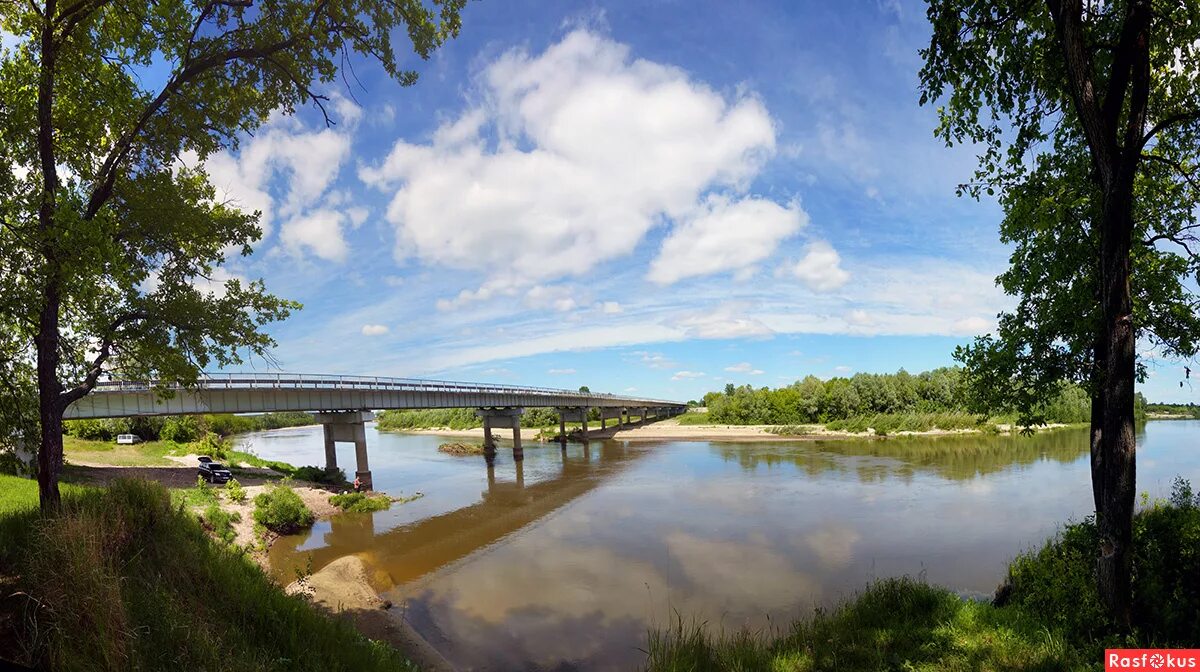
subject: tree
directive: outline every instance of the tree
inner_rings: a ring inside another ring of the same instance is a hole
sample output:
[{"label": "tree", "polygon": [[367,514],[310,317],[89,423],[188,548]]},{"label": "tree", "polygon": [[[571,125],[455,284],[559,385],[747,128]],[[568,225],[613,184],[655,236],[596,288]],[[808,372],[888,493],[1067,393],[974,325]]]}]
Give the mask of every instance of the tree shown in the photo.
[{"label": "tree", "polygon": [[204,366],[237,364],[246,356],[266,356],[272,341],[260,328],[284,317],[297,305],[269,295],[261,282],[226,281],[220,291],[207,290],[197,281],[214,278],[229,249],[246,254],[260,234],[256,217],[219,202],[202,169],[185,166],[185,155],[204,159],[219,149],[236,147],[240,135],[254,131],[275,109],[291,114],[299,104],[311,103],[325,114],[323,88],[332,83],[342,64],[359,57],[375,61],[401,85],[413,84],[417,74],[398,66],[391,35],[403,32],[422,59],[459,30],[462,0],[436,0],[432,10],[418,0],[378,3],[365,0],[162,0],[151,4],[101,0],[34,0],[0,3],[0,29],[28,37],[4,55],[0,67],[0,214],[3,218],[3,286],[12,293],[4,303],[36,369],[40,431],[39,478],[42,508],[53,509],[59,504],[58,474],[62,461],[62,416],[68,405],[90,392],[115,367],[125,376],[193,384]]},{"label": "tree", "polygon": [[[1144,0],[1098,3],[1068,0],[928,0],[933,35],[921,74],[922,104],[946,97],[936,133],[948,143],[978,143],[980,163],[973,182],[962,189],[973,197],[999,188],[1012,238],[1020,242],[1004,287],[1023,296],[1016,313],[1001,318],[999,338],[976,342],[977,354],[994,368],[970,373],[976,383],[990,375],[1016,384],[1027,408],[1055,382],[1074,377],[1090,382],[1092,401],[1092,471],[1099,537],[1097,577],[1099,593],[1118,622],[1131,623],[1130,552],[1135,484],[1134,386],[1138,371],[1135,346],[1139,334],[1155,333],[1179,353],[1194,353],[1195,302],[1180,279],[1196,273],[1193,211],[1197,203],[1196,161],[1200,114],[1196,74],[1200,32],[1195,3],[1157,4]],[[1149,300],[1142,289],[1159,282],[1167,284]],[[1000,366],[1010,366],[1015,376],[1006,376]],[[1149,311],[1159,324],[1146,322]]]},{"label": "tree", "polygon": [[580,386],[578,390],[581,393],[586,393],[590,394],[590,389],[588,386],[584,385],[585,386]]}]

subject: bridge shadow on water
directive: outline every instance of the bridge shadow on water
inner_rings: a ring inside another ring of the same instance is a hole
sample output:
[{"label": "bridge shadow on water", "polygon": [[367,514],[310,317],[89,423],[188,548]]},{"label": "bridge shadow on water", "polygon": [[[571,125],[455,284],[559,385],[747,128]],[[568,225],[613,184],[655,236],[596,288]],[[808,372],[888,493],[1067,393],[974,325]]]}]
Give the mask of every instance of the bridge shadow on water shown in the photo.
[{"label": "bridge shadow on water", "polygon": [[379,514],[343,514],[330,519],[328,528],[316,533],[280,538],[270,551],[272,572],[285,583],[295,578],[297,571],[317,571],[340,557],[357,554],[367,565],[373,587],[382,592],[417,579],[490,546],[580,498],[625,469],[648,451],[614,442],[592,443],[565,449],[556,444],[526,449],[559,453],[558,473],[539,468],[536,482],[526,483],[524,462],[502,467],[503,476],[482,457],[463,458],[464,468],[477,469],[486,476],[486,484],[477,501],[463,507],[380,532],[376,528]]}]

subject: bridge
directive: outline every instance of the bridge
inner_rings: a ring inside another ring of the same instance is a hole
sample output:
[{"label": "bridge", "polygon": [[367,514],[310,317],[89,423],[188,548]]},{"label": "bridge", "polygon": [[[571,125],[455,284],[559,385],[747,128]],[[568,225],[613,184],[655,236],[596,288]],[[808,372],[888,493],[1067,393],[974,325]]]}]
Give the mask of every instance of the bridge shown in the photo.
[{"label": "bridge", "polygon": [[356,444],[356,477],[369,489],[371,483],[364,424],[374,419],[373,411],[454,408],[473,408],[483,421],[485,455],[490,461],[495,455],[494,427],[512,428],[514,460],[523,460],[519,421],[525,407],[550,407],[559,411],[560,440],[566,441],[566,422],[582,422],[581,439],[588,440],[588,413],[596,408],[603,430],[610,419],[626,425],[631,414],[645,419],[667,417],[686,412],[686,405],[673,401],[546,388],[398,378],[293,374],[205,374],[192,386],[154,381],[105,381],[66,409],[65,419],[76,419],[221,413],[238,414],[293,411],[314,412],[318,424],[323,425],[327,468],[337,468],[335,442]]}]

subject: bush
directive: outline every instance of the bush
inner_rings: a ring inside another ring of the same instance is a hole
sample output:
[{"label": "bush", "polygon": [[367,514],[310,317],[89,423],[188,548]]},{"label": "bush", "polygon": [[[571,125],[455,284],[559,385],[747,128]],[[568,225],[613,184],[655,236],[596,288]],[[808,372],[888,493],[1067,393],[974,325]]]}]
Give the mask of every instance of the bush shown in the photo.
[{"label": "bush", "polygon": [[278,485],[256,496],[255,503],[254,519],[256,523],[278,534],[289,534],[310,527],[316,517],[299,496],[290,487]]},{"label": "bush", "polygon": [[295,468],[290,475],[293,479],[298,480],[321,484],[334,485],[342,485],[347,483],[345,472],[339,468],[323,468],[310,465]]},{"label": "bush", "polygon": [[383,494],[369,495],[359,492],[350,492],[329,497],[329,503],[347,512],[364,513],[384,510],[390,507],[391,501],[389,497]]},{"label": "bush", "polygon": [[223,439],[216,434],[209,432],[204,435],[199,442],[195,444],[194,449],[198,455],[205,455],[218,460],[224,461],[228,460],[231,451],[231,447],[229,442]]},{"label": "bush", "polygon": [[202,519],[205,526],[216,538],[227,544],[232,544],[236,539],[236,533],[232,524],[241,521],[241,515],[235,512],[231,513],[224,510],[218,504],[214,503],[208,506],[203,515]]},{"label": "bush", "polygon": [[[1192,646],[1200,640],[1200,565],[1200,502],[1187,482],[1178,478],[1170,501],[1157,502],[1137,514],[1134,519],[1133,560],[1133,607],[1135,628],[1140,640],[1159,646]],[[1095,558],[1098,536],[1093,518],[1069,526],[1040,549],[1018,557],[1012,564],[1005,588],[1007,600],[1046,623],[1059,628],[1073,641],[1119,643],[1118,630],[1105,614],[1095,584]]]},{"label": "bush", "polygon": [[243,486],[235,479],[231,479],[224,485],[225,493],[230,501],[238,504],[245,502],[247,495]]},{"label": "bush", "polygon": [[193,416],[179,416],[166,418],[158,435],[161,440],[185,443],[197,440],[201,435],[201,430],[197,421]]}]

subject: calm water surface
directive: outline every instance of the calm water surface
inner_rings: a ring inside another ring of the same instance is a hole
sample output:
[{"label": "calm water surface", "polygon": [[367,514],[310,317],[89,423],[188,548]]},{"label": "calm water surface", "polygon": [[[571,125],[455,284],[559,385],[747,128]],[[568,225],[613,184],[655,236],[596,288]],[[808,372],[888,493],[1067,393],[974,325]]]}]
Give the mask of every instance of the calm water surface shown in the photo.
[{"label": "calm water surface", "polygon": [[[439,437],[380,433],[370,428],[368,442],[375,486],[394,495],[424,492],[424,498],[376,514],[348,515],[320,522],[307,534],[281,539],[272,549],[272,563],[283,580],[311,561],[314,570],[345,554],[358,554],[372,571],[375,586],[396,604],[395,610],[461,669],[631,669],[642,663],[647,628],[669,624],[675,610],[731,629],[779,624],[853,593],[875,577],[919,575],[968,595],[991,594],[1012,555],[1051,536],[1061,521],[1088,516],[1091,505],[1086,431],[1063,431],[1032,437],[986,437],[780,443],[661,442],[655,443],[592,442],[589,446],[526,443],[524,463],[517,466],[504,446],[492,471],[480,457],[454,457],[437,452]],[[1200,486],[1200,421],[1149,422],[1139,437],[1138,489],[1163,497],[1177,474]],[[300,464],[321,464],[323,445],[319,427],[250,435],[251,448],[261,456]],[[353,446],[339,445],[339,464],[353,465]]]}]

